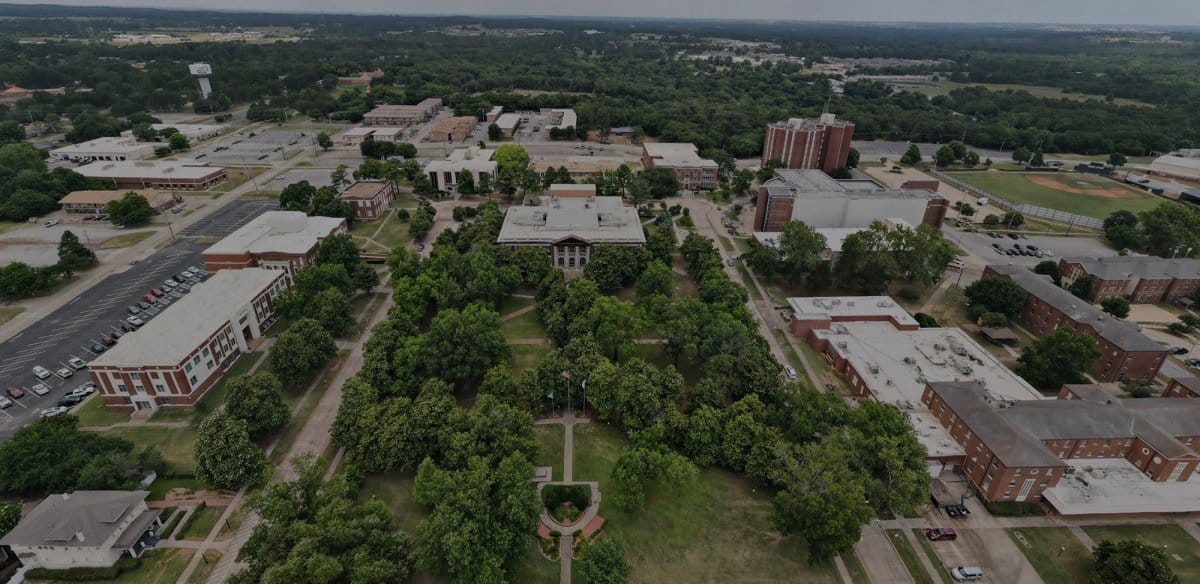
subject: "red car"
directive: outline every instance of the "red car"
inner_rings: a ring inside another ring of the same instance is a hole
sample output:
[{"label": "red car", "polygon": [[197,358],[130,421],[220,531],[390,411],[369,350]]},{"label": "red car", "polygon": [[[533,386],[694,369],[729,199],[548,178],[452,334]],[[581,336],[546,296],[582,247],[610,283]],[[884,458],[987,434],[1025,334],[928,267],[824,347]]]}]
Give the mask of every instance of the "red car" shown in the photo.
[{"label": "red car", "polygon": [[15,399],[19,399],[25,396],[25,392],[19,388],[10,386],[6,389],[6,393],[11,397]]},{"label": "red car", "polygon": [[100,337],[100,342],[107,346],[115,345],[117,341],[111,336],[107,334],[102,334]]},{"label": "red car", "polygon": [[926,537],[931,541],[956,541],[957,535],[954,529],[948,528],[941,529],[937,528],[932,529],[927,529],[925,532]]},{"label": "red car", "polygon": [[157,302],[157,297],[152,294],[148,293],[143,296],[143,300],[149,303],[153,304]]},{"label": "red car", "polygon": [[165,295],[165,294],[162,290],[158,288],[155,288],[151,290],[151,294],[152,294],[156,297],[160,297]]}]

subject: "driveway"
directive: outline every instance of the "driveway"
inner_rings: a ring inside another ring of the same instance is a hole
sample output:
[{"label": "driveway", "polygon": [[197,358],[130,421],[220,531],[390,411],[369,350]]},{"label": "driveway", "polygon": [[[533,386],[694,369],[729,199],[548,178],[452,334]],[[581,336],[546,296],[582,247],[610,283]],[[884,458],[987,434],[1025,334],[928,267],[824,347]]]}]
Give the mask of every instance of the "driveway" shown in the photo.
[{"label": "driveway", "polygon": [[950,542],[934,542],[932,546],[938,557],[932,561],[939,561],[948,568],[959,566],[976,566],[982,568],[987,582],[1002,584],[1039,584],[1043,582],[1022,552],[1012,540],[1004,529],[996,527],[958,530],[958,539]]}]

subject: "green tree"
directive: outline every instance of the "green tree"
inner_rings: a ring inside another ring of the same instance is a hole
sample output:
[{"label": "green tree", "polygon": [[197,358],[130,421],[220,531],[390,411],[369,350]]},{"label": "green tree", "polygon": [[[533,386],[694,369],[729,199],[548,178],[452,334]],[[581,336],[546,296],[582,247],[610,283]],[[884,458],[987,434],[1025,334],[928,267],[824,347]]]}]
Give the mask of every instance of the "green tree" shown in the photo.
[{"label": "green tree", "polygon": [[900,163],[906,165],[916,165],[922,161],[922,155],[917,144],[910,144],[906,151],[900,159]]},{"label": "green tree", "polygon": [[983,223],[987,226],[992,227],[1000,225],[1000,216],[993,214],[989,214],[984,217]]},{"label": "green tree", "polygon": [[120,199],[107,203],[107,211],[114,224],[130,226],[141,225],[147,223],[153,215],[154,211],[147,199],[138,193],[132,191],[127,193]]},{"label": "green tree", "polygon": [[250,437],[255,440],[266,436],[284,426],[290,418],[290,412],[283,400],[281,384],[272,373],[263,371],[253,375],[237,377],[228,381],[228,396],[224,407],[232,417],[245,422]]},{"label": "green tree", "polygon": [[957,159],[954,150],[947,146],[943,146],[937,150],[935,154],[935,158],[936,164],[940,167],[944,167],[952,165]]},{"label": "green tree", "polygon": [[354,325],[353,309],[346,295],[336,288],[329,288],[315,295],[311,303],[311,308],[308,312],[331,336],[340,337]]},{"label": "green tree", "polygon": [[977,281],[966,288],[965,293],[969,302],[972,307],[979,306],[986,312],[997,312],[1005,315],[1010,318],[1015,318],[1025,306],[1028,300],[1028,294],[1021,286],[1010,280],[999,278],[990,278]]},{"label": "green tree", "polygon": [[75,271],[97,264],[98,260],[94,252],[82,244],[72,231],[66,230],[61,237],[58,250],[59,265],[68,270]]},{"label": "green tree", "polygon": [[662,199],[674,196],[678,194],[681,188],[679,181],[675,173],[668,169],[655,167],[642,170],[634,180],[643,182],[650,197],[656,199]]},{"label": "green tree", "polygon": [[663,478],[670,484],[681,485],[694,480],[698,475],[698,470],[690,461],[674,452],[639,446],[623,452],[614,465],[611,476],[612,497],[608,497],[618,508],[628,511],[640,509],[644,505],[647,489],[656,479]]},{"label": "green tree", "polygon": [[137,140],[143,142],[153,142],[158,140],[158,133],[152,128],[150,124],[139,124],[134,126],[130,129],[132,133]]},{"label": "green tree", "polygon": [[1072,294],[1081,299],[1091,301],[1094,293],[1094,278],[1085,275],[1078,278],[1070,285],[1069,290]]},{"label": "green tree", "polygon": [[1095,340],[1083,333],[1076,335],[1072,329],[1063,326],[1050,334],[1032,342],[1024,348],[1018,362],[1016,372],[1032,385],[1040,389],[1057,389],[1066,384],[1086,383],[1084,372],[1102,355]]},{"label": "green tree", "polygon": [[963,156],[962,160],[964,165],[968,167],[974,167],[980,164],[981,158],[979,154],[975,150],[970,150]]},{"label": "green tree", "polygon": [[306,180],[295,182],[284,187],[280,193],[279,203],[281,208],[288,210],[303,211],[307,212],[311,204],[311,200],[317,194],[317,189]]},{"label": "green tree", "polygon": [[1056,285],[1061,286],[1061,273],[1058,263],[1052,260],[1045,260],[1037,264],[1033,271],[1038,274],[1050,276]]},{"label": "green tree", "polygon": [[457,177],[457,184],[456,189],[459,195],[464,196],[470,196],[475,194],[476,192],[474,177],[471,171],[467,169],[465,169],[458,172]]},{"label": "green tree", "polygon": [[503,136],[503,131],[496,123],[491,123],[487,128],[487,132],[489,141],[495,142],[500,140]]},{"label": "green tree", "polygon": [[1123,166],[1127,163],[1128,159],[1126,155],[1120,152],[1114,152],[1109,154],[1108,159],[1108,164],[1116,168]]},{"label": "green tree", "polygon": [[1103,539],[1093,550],[1091,573],[1091,584],[1177,584],[1182,581],[1172,572],[1166,552],[1136,540],[1123,540],[1115,542]]},{"label": "green tree", "polygon": [[1148,253],[1161,257],[1191,257],[1193,253],[1200,251],[1200,210],[1191,205],[1181,205],[1170,202],[1164,202],[1154,209],[1140,213],[1139,218],[1142,224],[1143,246]]},{"label": "green tree", "polygon": [[780,160],[776,159],[772,159],[763,164],[761,168],[755,173],[755,177],[760,183],[764,183],[774,177],[775,170],[781,168],[786,168],[786,165]]},{"label": "green tree", "polygon": [[1101,304],[1103,311],[1119,319],[1124,319],[1129,315],[1131,304],[1127,298],[1119,296],[1114,296],[1104,299]]},{"label": "green tree", "polygon": [[317,144],[322,150],[327,151],[333,148],[333,142],[328,132],[322,131],[317,134],[316,141]]},{"label": "green tree", "polygon": [[1018,163],[1025,163],[1030,161],[1032,155],[1028,148],[1022,146],[1015,149],[1012,154],[1012,160]]},{"label": "green tree", "polygon": [[637,281],[637,294],[639,299],[656,295],[671,296],[673,292],[673,283],[674,277],[669,267],[661,261],[655,260],[650,262]]},{"label": "green tree", "polygon": [[337,346],[329,332],[316,320],[309,318],[303,318],[296,321],[280,335],[269,356],[272,370],[285,386],[293,387],[312,376],[337,353]]},{"label": "green tree", "polygon": [[1029,165],[1033,167],[1041,167],[1045,166],[1044,154],[1040,148],[1035,150],[1030,158]]},{"label": "green tree", "polygon": [[265,475],[265,457],[263,451],[251,442],[247,422],[236,418],[228,411],[217,411],[203,420],[198,428],[194,452],[196,463],[196,475],[208,488],[236,490],[246,484],[257,484]]},{"label": "green tree", "polygon": [[783,226],[779,239],[779,253],[781,266],[784,271],[796,276],[804,277],[811,273],[822,262],[822,254],[827,247],[827,242],[824,236],[801,221],[790,221]]},{"label": "green tree", "polygon": [[581,555],[582,571],[587,582],[591,584],[625,584],[628,580],[632,569],[625,557],[625,550],[623,541],[613,536],[609,536],[585,547]]},{"label": "green tree", "polygon": [[830,443],[811,443],[788,451],[775,473],[774,480],[780,487],[773,500],[773,521],[779,530],[795,533],[804,538],[808,545],[810,563],[823,562],[844,551],[851,549],[861,536],[861,526],[870,520],[872,512],[860,481],[845,463],[849,452]]},{"label": "green tree", "polygon": [[615,361],[632,352],[634,340],[643,327],[643,322],[637,309],[633,304],[611,296],[601,296],[594,301],[586,315],[590,329],[603,351]]},{"label": "green tree", "polygon": [[189,140],[182,133],[176,132],[168,136],[168,144],[173,151],[181,151],[188,150],[190,146]]},{"label": "green tree", "polygon": [[[331,172],[330,177],[331,182],[334,187],[339,189],[348,183],[347,175],[348,167],[344,164],[340,164]],[[306,183],[308,181],[302,181]]]},{"label": "green tree", "polygon": [[641,272],[645,262],[638,248],[629,246],[610,244],[598,244],[593,246],[588,263],[584,267],[584,274],[596,283],[602,292],[611,292],[633,283]]},{"label": "green tree", "polygon": [[1024,224],[1025,220],[1023,214],[1014,211],[1006,212],[1002,220],[1004,224],[1010,228],[1018,228]]},{"label": "green tree", "polygon": [[352,235],[345,233],[327,237],[321,240],[315,259],[316,264],[321,265],[337,264],[343,266],[354,282],[357,289],[364,291],[370,291],[379,284],[379,277],[377,272],[361,258],[358,246],[354,243]]},{"label": "green tree", "polygon": [[502,332],[500,317],[495,311],[478,304],[473,304],[461,310],[449,309],[442,310],[434,317],[421,341],[420,356],[430,375],[462,387],[468,383],[482,379],[487,370],[499,363],[506,362],[510,359],[510,349]]},{"label": "green tree", "polygon": [[857,149],[852,147],[848,151],[846,165],[846,167],[851,168],[858,168],[860,163],[861,155]]},{"label": "green tree", "polygon": [[1007,316],[1001,313],[995,312],[986,312],[982,314],[978,320],[978,324],[983,327],[1006,326],[1009,321]]}]

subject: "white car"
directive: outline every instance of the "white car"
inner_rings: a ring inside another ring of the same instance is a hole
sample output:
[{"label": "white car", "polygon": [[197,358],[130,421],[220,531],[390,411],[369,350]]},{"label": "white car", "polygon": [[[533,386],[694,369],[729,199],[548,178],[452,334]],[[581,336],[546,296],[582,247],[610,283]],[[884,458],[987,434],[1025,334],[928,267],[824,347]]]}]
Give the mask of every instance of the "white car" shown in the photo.
[{"label": "white car", "polygon": [[0,397],[0,409],[5,409],[12,406],[13,402],[7,398],[3,397]]},{"label": "white car", "polygon": [[791,366],[789,365],[784,367],[785,373],[789,380],[797,380],[797,371]]},{"label": "white car", "polygon": [[967,567],[959,566],[950,570],[951,576],[957,581],[977,581],[983,579],[983,573],[981,569],[977,567]]},{"label": "white car", "polygon": [[140,327],[146,323],[140,318],[135,316],[130,316],[125,319],[127,323],[135,327]]},{"label": "white car", "polygon": [[85,397],[95,392],[95,386],[90,382],[76,388],[67,394],[66,397]]},{"label": "white car", "polygon": [[172,278],[168,278],[170,279],[165,280],[163,284],[168,287],[172,287],[172,288],[179,285],[179,282]]},{"label": "white car", "polygon": [[38,396],[42,396],[46,395],[50,393],[50,389],[47,385],[40,383],[31,386],[31,391]]},{"label": "white car", "polygon": [[58,406],[42,409],[38,414],[39,417],[46,418],[52,417],[66,412],[70,410],[66,407]]},{"label": "white car", "polygon": [[64,367],[57,369],[55,373],[60,377],[65,379],[73,376],[74,370],[68,367]]},{"label": "white car", "polygon": [[53,374],[49,370],[43,367],[39,366],[34,366],[32,370],[34,375],[39,379],[44,380],[48,378]]},{"label": "white car", "polygon": [[59,224],[59,220],[50,220],[45,223],[45,227],[49,228]]},{"label": "white car", "polygon": [[185,271],[193,274],[197,274],[201,273],[201,270],[194,266],[189,266]]},{"label": "white car", "polygon": [[72,357],[72,358],[68,360],[68,365],[72,368],[76,370],[82,370],[87,366],[87,362],[80,358],[76,357]]}]

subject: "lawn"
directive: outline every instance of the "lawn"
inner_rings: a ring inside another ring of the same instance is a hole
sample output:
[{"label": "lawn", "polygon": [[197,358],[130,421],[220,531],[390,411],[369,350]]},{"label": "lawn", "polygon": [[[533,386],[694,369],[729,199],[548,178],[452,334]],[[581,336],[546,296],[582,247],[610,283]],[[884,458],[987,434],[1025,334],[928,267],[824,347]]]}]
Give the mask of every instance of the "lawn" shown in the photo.
[{"label": "lawn", "polygon": [[563,480],[564,431],[562,425],[555,424],[553,425],[539,425],[534,427],[540,448],[538,456],[534,462],[535,466],[548,466],[553,468],[551,480]]},{"label": "lawn", "polygon": [[187,580],[187,584],[202,584],[207,582],[209,576],[222,555],[220,551],[216,550],[207,550],[203,557]]},{"label": "lawn", "polygon": [[[1138,540],[1152,547],[1163,550],[1167,555],[1168,563],[1181,582],[1200,582],[1200,544],[1178,525],[1120,525],[1118,526],[1091,526],[1082,528],[1098,545],[1102,540],[1120,540],[1127,539]],[[1174,559],[1177,554],[1181,559]]]},{"label": "lawn", "polygon": [[510,349],[513,357],[513,375],[518,378],[521,373],[527,370],[532,369],[551,351],[551,347],[547,344],[542,344],[538,345],[510,345]]},{"label": "lawn", "polygon": [[745,266],[744,262],[739,261],[735,263],[736,267],[741,276],[744,283],[744,287],[748,294],[750,299],[757,301],[763,300],[763,297],[755,285],[747,267]]},{"label": "lawn", "polygon": [[[560,580],[559,562],[547,560],[541,553],[537,544],[533,543],[529,546],[525,555],[513,566],[514,570],[515,581],[524,584],[557,584]],[[579,560],[572,563],[574,573],[578,573]],[[581,577],[573,580],[576,584],[585,584],[586,580]]]},{"label": "lawn", "polygon": [[202,486],[199,480],[193,477],[173,478],[163,478],[159,477],[149,487],[149,494],[147,499],[154,501],[165,500],[167,494],[174,489],[182,488],[191,491],[201,490]]},{"label": "lawn", "polygon": [[533,310],[501,322],[501,331],[507,339],[542,339],[546,337],[546,333],[545,328],[540,321],[536,310]]},{"label": "lawn", "polygon": [[400,222],[394,210],[389,212],[381,218],[373,221],[361,222],[355,222],[350,232],[357,237],[371,238],[389,250],[409,242],[409,222]]},{"label": "lawn", "polygon": [[499,313],[502,317],[521,309],[534,304],[535,300],[531,298],[520,297],[516,296],[507,296],[500,302]]},{"label": "lawn", "polygon": [[101,432],[105,436],[125,439],[133,443],[137,451],[150,447],[156,448],[177,474],[189,474],[195,472],[195,463],[193,451],[196,440],[196,427],[156,427],[139,426],[117,428]]},{"label": "lawn", "polygon": [[116,249],[128,247],[135,245],[146,239],[154,234],[155,230],[143,230],[123,234],[108,239],[98,245],[96,249]]},{"label": "lawn", "polygon": [[187,523],[181,527],[175,539],[198,540],[202,541],[207,538],[208,534],[210,533],[224,511],[226,507],[215,507],[203,506],[196,509],[192,514]]},{"label": "lawn", "polygon": [[212,192],[223,193],[229,192],[267,170],[269,170],[265,167],[245,167],[241,168],[231,167],[227,167],[227,171],[228,179],[224,182],[211,189]]},{"label": "lawn", "polygon": [[[630,582],[773,582],[777,581],[840,582],[832,562],[813,567],[807,564],[807,551],[799,538],[781,538],[770,522],[771,505],[768,494],[754,491],[749,483],[731,472],[705,468],[693,483],[679,487],[651,484],[645,507],[632,513],[626,513],[602,501],[600,513],[608,521],[604,533],[623,539],[633,571]],[[619,454],[631,444],[616,428],[594,422],[575,427],[575,481],[598,480],[604,490]]]},{"label": "lawn", "polygon": [[25,311],[25,307],[15,306],[11,306],[9,307],[0,307],[0,325],[3,325]]},{"label": "lawn", "polygon": [[198,415],[202,416],[216,410],[218,406],[222,404],[228,391],[229,382],[234,378],[246,375],[253,366],[264,353],[261,351],[251,351],[240,356],[223,377],[192,407],[160,408],[152,417],[152,421],[182,421],[189,420]]},{"label": "lawn", "polygon": [[393,513],[392,526],[410,533],[415,533],[418,523],[429,513],[425,507],[412,501],[412,492],[415,479],[415,471],[392,471],[369,474],[364,477],[358,493],[358,500],[364,502],[374,499],[383,500]]},{"label": "lawn", "polygon": [[24,227],[27,227],[31,225],[30,223],[26,222],[0,221],[0,234]]},{"label": "lawn", "polygon": [[101,427],[131,420],[131,413],[127,411],[123,412],[115,412],[106,408],[99,394],[96,394],[84,402],[73,414],[79,419],[79,427]]},{"label": "lawn", "polygon": [[678,298],[683,297],[697,297],[698,293],[695,285],[689,276],[672,271],[673,287],[674,296]]},{"label": "lawn", "polygon": [[186,549],[160,548],[153,551],[143,559],[138,568],[124,572],[115,579],[88,581],[94,584],[175,584],[194,554],[194,550]]},{"label": "lawn", "polygon": [[[1158,207],[1162,199],[1102,177],[1071,173],[1020,173],[983,171],[973,172],[953,173],[953,177],[1015,203],[1024,203],[1097,218],[1104,219],[1117,210],[1144,211]],[[1034,181],[1058,181],[1064,187],[1076,189],[1083,192],[1071,192],[1050,184],[1040,184]]]},{"label": "lawn", "polygon": [[902,529],[885,529],[885,534],[900,558],[912,580],[916,584],[933,584],[933,580],[922,565],[916,551],[905,537]]},{"label": "lawn", "polygon": [[[991,91],[998,92],[1009,90],[1026,92],[1035,97],[1055,99],[1068,99],[1076,101],[1083,101],[1091,99],[1099,101],[1107,101],[1106,96],[1067,92],[1058,87],[1009,84],[979,83],[959,83],[946,80],[930,81],[928,84],[905,89],[931,96],[948,95],[951,90],[966,87],[982,87]],[[1145,102],[1123,98],[1116,98],[1111,102],[1116,105],[1132,105],[1146,107],[1155,107]],[[1067,156],[1054,154],[1053,157]],[[1107,160],[1103,156],[1100,160]]]},{"label": "lawn", "polygon": [[912,529],[913,533],[927,557],[933,565],[938,566],[940,577],[947,582],[951,582],[955,579],[949,572],[949,568],[940,559],[933,547],[933,543],[925,535],[923,529]]},{"label": "lawn", "polygon": [[852,550],[847,552],[842,553],[841,557],[854,584],[871,584],[869,576],[866,571],[856,553]]},{"label": "lawn", "polygon": [[[1007,529],[1009,536],[1023,553],[1042,579],[1048,584],[1086,584],[1090,577],[1091,554],[1066,527],[1044,527],[1038,528]],[[1031,547],[1026,547],[1015,535],[1019,531]]]}]

